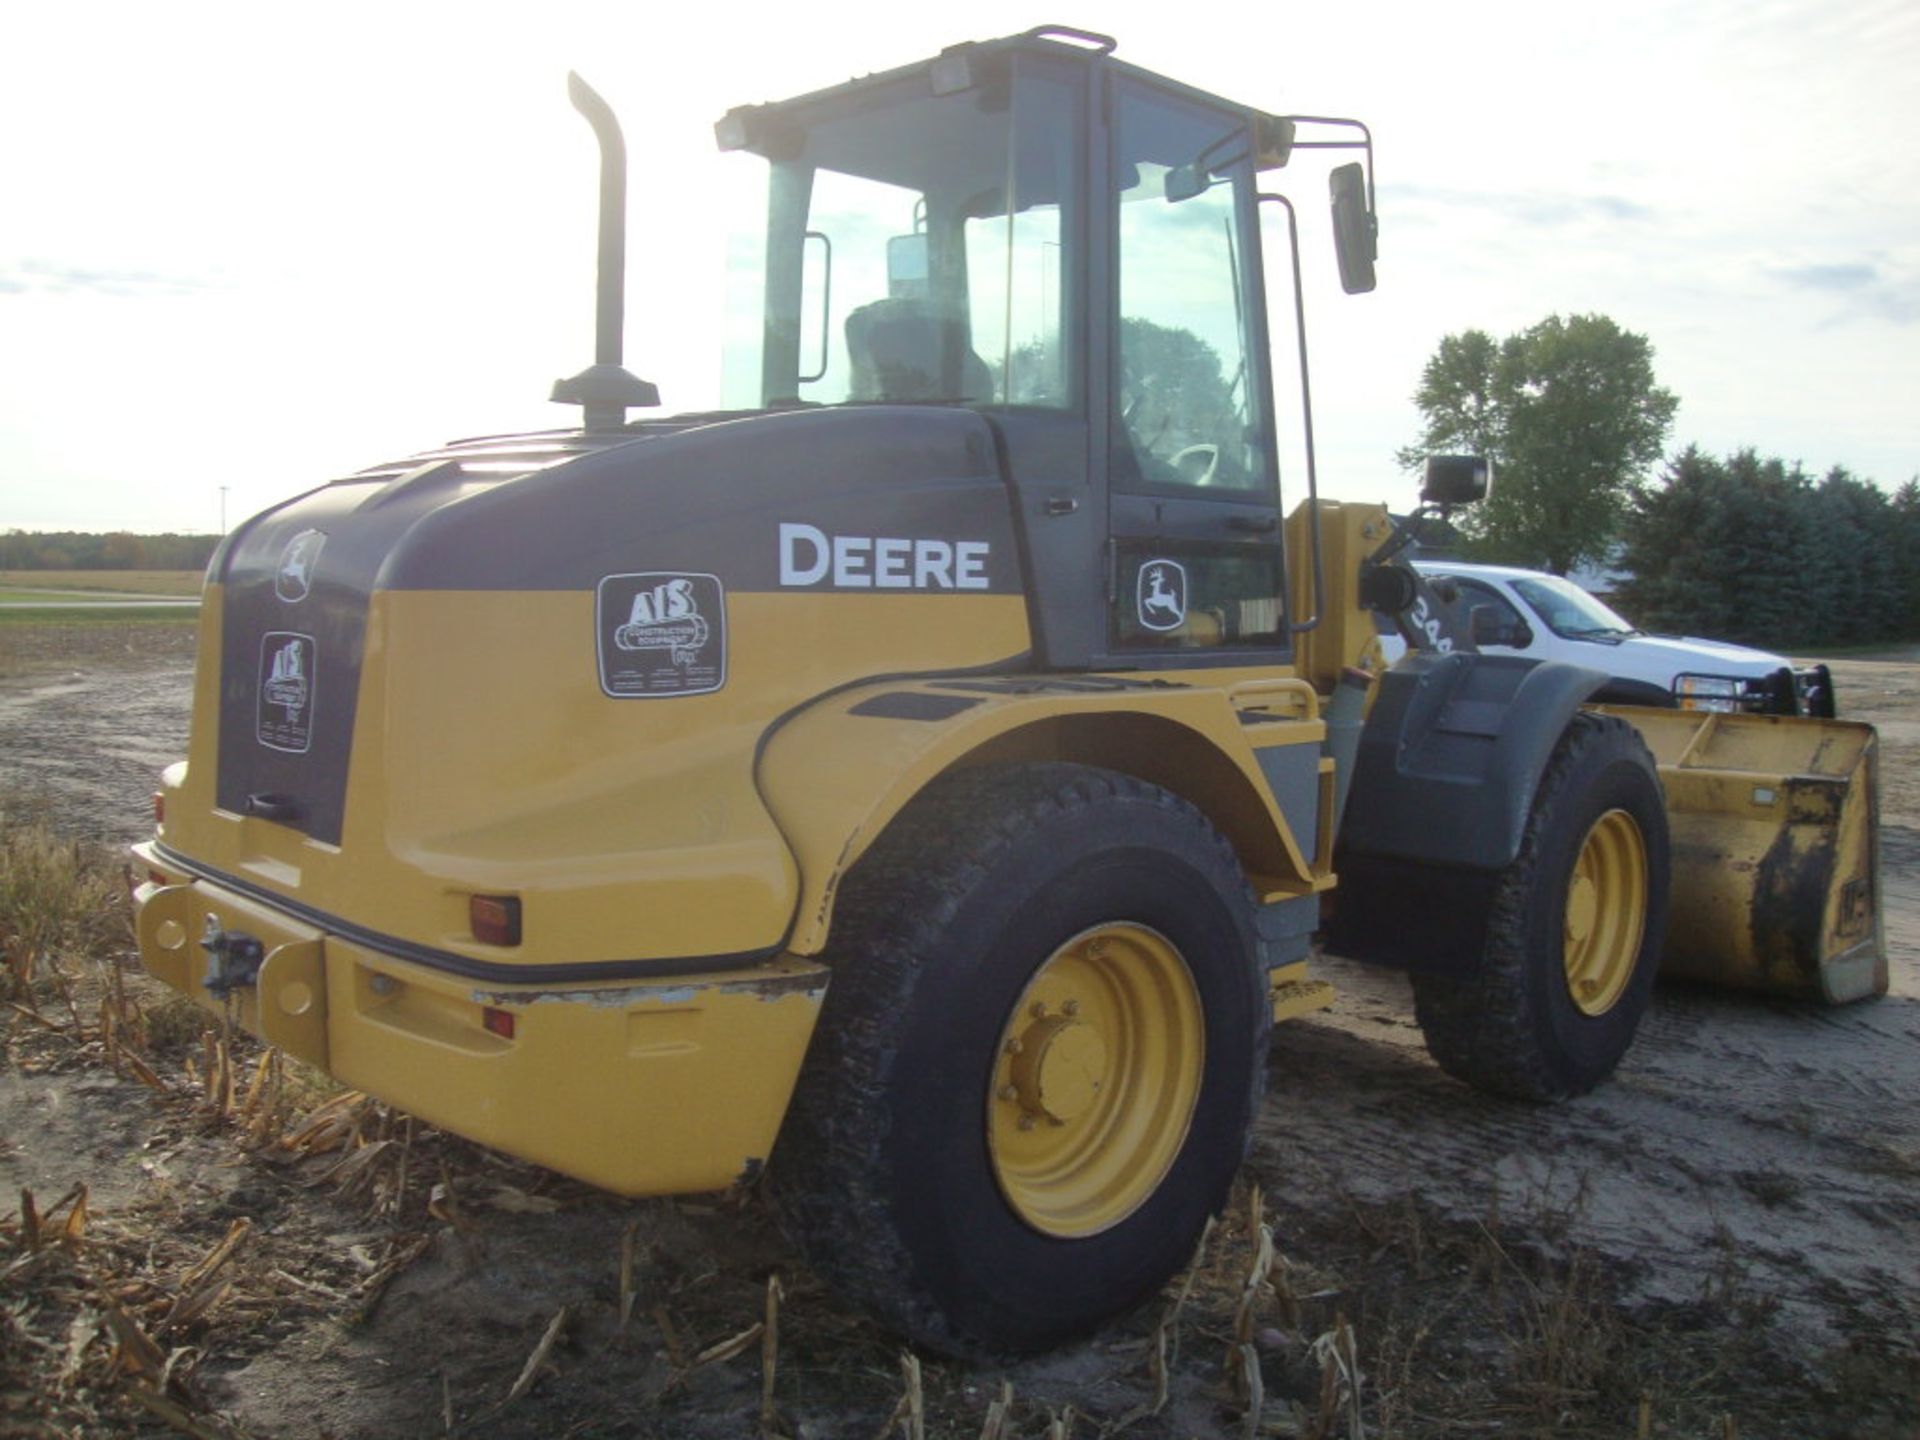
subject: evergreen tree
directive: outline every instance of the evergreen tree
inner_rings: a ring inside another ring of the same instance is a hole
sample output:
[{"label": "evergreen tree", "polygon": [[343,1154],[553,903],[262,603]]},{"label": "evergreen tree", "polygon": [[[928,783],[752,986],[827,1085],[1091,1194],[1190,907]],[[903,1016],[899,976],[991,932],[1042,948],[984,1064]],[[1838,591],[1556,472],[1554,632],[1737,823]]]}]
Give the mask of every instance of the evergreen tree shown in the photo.
[{"label": "evergreen tree", "polygon": [[1722,461],[1690,447],[1671,463],[1663,485],[1640,496],[1626,524],[1622,563],[1632,574],[1619,593],[1623,607],[1649,630],[1682,631],[1777,649],[1860,644],[1920,634],[1920,593],[1914,557],[1920,550],[1920,484],[1909,484],[1892,500],[1838,466],[1817,484],[1800,467],[1744,449]]},{"label": "evergreen tree", "polygon": [[1901,638],[1920,638],[1920,477],[1910,479],[1896,493],[1891,503],[1892,548],[1894,553],[1894,567],[1901,596]]}]

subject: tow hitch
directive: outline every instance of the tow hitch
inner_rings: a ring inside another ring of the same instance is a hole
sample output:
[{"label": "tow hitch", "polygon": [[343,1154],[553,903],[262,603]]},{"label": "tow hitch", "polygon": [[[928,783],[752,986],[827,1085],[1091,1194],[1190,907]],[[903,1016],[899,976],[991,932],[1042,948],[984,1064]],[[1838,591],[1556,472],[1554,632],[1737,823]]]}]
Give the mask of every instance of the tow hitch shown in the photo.
[{"label": "tow hitch", "polygon": [[254,986],[264,957],[264,946],[260,940],[239,931],[225,931],[216,916],[208,913],[200,942],[201,948],[207,952],[208,962],[203,984],[208,993],[224,1000],[235,988]]}]

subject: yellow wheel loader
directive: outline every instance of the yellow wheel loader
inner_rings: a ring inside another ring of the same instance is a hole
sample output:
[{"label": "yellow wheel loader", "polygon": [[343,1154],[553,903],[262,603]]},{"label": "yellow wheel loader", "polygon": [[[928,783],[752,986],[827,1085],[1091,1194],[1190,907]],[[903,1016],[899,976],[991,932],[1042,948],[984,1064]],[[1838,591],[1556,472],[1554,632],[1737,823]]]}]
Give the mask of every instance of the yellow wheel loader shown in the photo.
[{"label": "yellow wheel loader", "polygon": [[[1837,1002],[1885,988],[1876,906],[1873,732],[1838,720],[1588,707],[1598,672],[1482,655],[1445,629],[1384,508],[1305,499],[1283,520],[1263,250],[1283,234],[1309,441],[1297,244],[1282,171],[1328,187],[1345,289],[1373,288],[1372,138],[1357,121],[1265,114],[1121,63],[1109,38],[1047,26],[720,120],[718,142],[755,197],[733,232],[725,410],[634,420],[658,395],[621,366],[624,150],[611,112],[575,80],[603,154],[599,354],[555,396],[585,408],[580,428],[462,441],[318,485],[236,528],[207,574],[189,756],[164,772],[156,837],[138,847],[140,951],[151,972],[297,1058],[443,1127],[626,1195],[681,1194],[769,1178],[804,1253],[842,1291],[915,1340],[962,1354],[1032,1351],[1087,1332],[1149,1294],[1184,1262],[1247,1151],[1273,1024],[1332,1000],[1308,969],[1313,943],[1409,970],[1433,1056],[1469,1083],[1526,1098],[1572,1096],[1604,1080],[1628,1047],[1659,967]],[[1443,509],[1485,493],[1486,466],[1457,456],[1430,464],[1426,498]],[[1383,668],[1372,613],[1394,614],[1414,649]],[[1359,158],[1325,173],[1301,162],[1343,146]]]}]

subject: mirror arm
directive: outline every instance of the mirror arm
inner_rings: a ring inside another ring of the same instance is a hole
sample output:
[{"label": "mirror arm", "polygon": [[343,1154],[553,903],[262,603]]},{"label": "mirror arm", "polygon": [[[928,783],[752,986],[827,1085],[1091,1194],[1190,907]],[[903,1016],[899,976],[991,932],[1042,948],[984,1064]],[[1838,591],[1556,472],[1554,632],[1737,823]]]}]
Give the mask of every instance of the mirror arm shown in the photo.
[{"label": "mirror arm", "polygon": [[1296,213],[1293,204],[1283,195],[1262,193],[1257,196],[1258,202],[1276,204],[1286,209],[1296,327],[1296,336],[1302,405],[1302,430],[1307,471],[1313,607],[1311,618],[1291,623],[1290,632],[1297,635],[1312,630],[1320,624],[1325,610],[1325,584],[1318,503],[1317,474],[1309,375],[1304,298]]},{"label": "mirror arm", "polygon": [[1276,117],[1297,125],[1313,125],[1356,129],[1361,137],[1356,140],[1295,140],[1292,149],[1358,149],[1362,151],[1367,182],[1367,201],[1369,212],[1377,212],[1377,200],[1374,184],[1374,159],[1370,128],[1363,122],[1353,118],[1303,115],[1296,114]]}]

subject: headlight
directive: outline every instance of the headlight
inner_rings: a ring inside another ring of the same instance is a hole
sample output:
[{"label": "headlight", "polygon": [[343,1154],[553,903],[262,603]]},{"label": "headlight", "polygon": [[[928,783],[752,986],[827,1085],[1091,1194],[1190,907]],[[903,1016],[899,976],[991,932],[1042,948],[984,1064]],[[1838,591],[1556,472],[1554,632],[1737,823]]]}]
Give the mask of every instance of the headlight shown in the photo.
[{"label": "headlight", "polygon": [[1745,682],[1730,677],[1682,675],[1674,679],[1673,690],[1678,707],[1685,709],[1730,712],[1738,711]]}]

